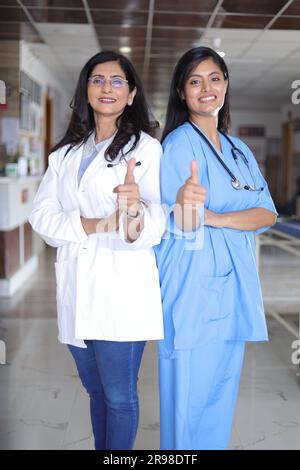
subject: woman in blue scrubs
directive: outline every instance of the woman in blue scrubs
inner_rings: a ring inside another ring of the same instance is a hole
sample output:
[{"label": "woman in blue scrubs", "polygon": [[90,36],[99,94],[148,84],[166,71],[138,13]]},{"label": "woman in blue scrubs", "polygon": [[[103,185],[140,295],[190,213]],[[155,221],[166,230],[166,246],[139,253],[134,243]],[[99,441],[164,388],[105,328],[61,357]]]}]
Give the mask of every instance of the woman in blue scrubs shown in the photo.
[{"label": "woman in blue scrubs", "polygon": [[265,181],[249,148],[239,138],[227,136],[230,122],[229,103],[229,74],[224,60],[211,48],[199,47],[186,52],[176,66],[171,86],[163,143],[164,153],[161,165],[161,183],[162,199],[169,213],[168,229],[162,242],[156,249],[161,285],[164,316],[165,338],[159,342],[159,368],[161,415],[161,449],[226,449],[229,442],[246,341],[267,341],[267,333],[260,286],[255,257],[254,234],[265,230],[276,222],[276,211]]}]

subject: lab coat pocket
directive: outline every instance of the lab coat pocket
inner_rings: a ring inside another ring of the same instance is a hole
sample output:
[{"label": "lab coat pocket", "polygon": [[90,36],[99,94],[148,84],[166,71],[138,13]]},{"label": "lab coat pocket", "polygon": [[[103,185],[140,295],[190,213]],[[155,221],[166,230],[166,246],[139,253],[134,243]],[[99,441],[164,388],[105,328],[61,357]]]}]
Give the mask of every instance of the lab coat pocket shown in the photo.
[{"label": "lab coat pocket", "polygon": [[62,307],[64,305],[70,305],[72,301],[71,288],[70,283],[71,281],[70,264],[67,260],[62,262],[56,262],[55,265],[56,281],[56,285],[57,291],[56,291],[58,307]]}]

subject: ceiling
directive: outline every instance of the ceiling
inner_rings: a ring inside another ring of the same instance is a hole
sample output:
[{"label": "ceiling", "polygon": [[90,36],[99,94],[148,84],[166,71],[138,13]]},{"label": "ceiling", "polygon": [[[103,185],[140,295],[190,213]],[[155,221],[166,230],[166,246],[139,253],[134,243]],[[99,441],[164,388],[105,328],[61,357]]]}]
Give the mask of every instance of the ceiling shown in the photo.
[{"label": "ceiling", "polygon": [[69,92],[73,92],[79,71],[90,56],[102,49],[130,48],[125,54],[130,58],[143,78],[147,92],[156,112],[160,113],[165,108],[170,80],[175,63],[186,50],[198,45],[207,45],[225,53],[225,60],[229,66],[231,85],[231,96],[236,107],[250,106],[254,108],[278,109],[290,99],[292,81],[300,78],[300,0],[105,0],[0,0],[0,39],[22,39],[30,43],[33,53],[47,63]]}]

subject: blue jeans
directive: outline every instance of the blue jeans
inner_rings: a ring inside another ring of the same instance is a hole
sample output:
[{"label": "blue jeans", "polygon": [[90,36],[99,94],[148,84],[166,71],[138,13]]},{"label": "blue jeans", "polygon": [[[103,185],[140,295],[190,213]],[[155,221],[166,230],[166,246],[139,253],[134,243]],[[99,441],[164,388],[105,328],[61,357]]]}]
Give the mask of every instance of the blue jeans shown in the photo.
[{"label": "blue jeans", "polygon": [[139,415],[139,407],[137,387],[139,368],[146,341],[126,342],[119,342],[96,340],[85,340],[86,348],[82,348],[68,345],[77,367],[82,383],[90,397],[90,411],[96,450],[129,450],[133,447],[137,431]]}]

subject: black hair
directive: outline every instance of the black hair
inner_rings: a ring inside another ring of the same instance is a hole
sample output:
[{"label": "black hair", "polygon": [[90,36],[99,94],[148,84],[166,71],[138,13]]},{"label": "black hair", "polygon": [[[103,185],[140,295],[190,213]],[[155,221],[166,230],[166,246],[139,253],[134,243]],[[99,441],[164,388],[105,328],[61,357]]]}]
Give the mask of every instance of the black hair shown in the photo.
[{"label": "black hair", "polygon": [[137,144],[140,138],[141,130],[153,136],[158,123],[150,120],[150,114],[144,92],[142,83],[134,67],[128,58],[114,51],[103,51],[90,58],[81,71],[79,76],[75,93],[70,105],[73,110],[68,128],[63,138],[53,147],[52,152],[67,144],[70,144],[69,149],[80,143],[84,143],[95,129],[95,123],[93,110],[88,102],[87,89],[88,80],[94,68],[99,64],[111,61],[117,61],[124,73],[129,86],[129,90],[132,91],[136,88],[136,94],[131,106],[126,106],[122,114],[118,118],[116,124],[118,130],[112,142],[105,152],[105,158],[112,162],[133,136],[135,137],[132,147],[126,153],[132,150]]},{"label": "black hair", "polygon": [[207,47],[196,47],[186,52],[177,63],[173,75],[170,89],[170,93],[167,110],[166,121],[162,137],[162,141],[171,132],[188,120],[189,116],[188,109],[185,102],[181,97],[181,94],[191,72],[198,64],[207,59],[211,59],[219,66],[223,73],[225,80],[228,80],[228,84],[223,107],[219,110],[218,123],[218,129],[227,134],[230,124],[229,95],[229,76],[227,67],[224,61],[219,54],[212,49]]}]

